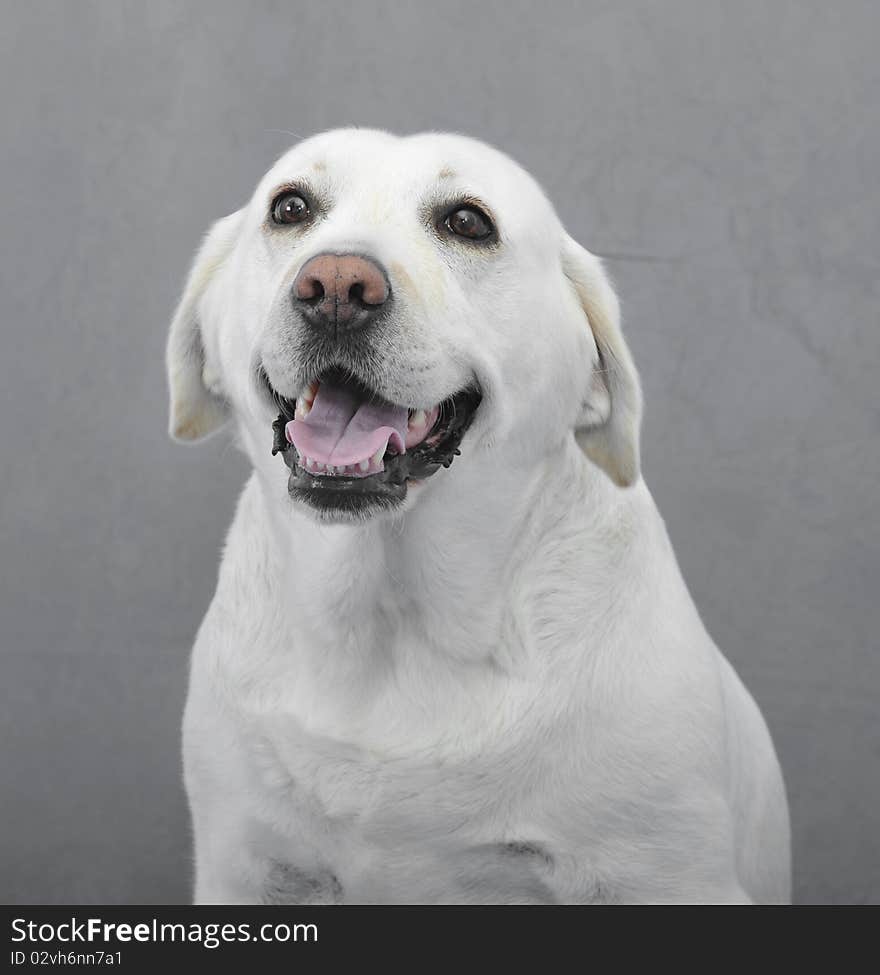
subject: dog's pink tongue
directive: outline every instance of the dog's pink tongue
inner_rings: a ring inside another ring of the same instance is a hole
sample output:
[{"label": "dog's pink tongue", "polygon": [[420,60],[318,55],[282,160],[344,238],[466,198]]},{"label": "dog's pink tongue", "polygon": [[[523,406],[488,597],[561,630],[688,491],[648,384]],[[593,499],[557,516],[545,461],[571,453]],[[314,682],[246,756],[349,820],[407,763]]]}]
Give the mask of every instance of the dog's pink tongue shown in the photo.
[{"label": "dog's pink tongue", "polygon": [[301,457],[309,457],[322,464],[330,464],[338,467],[357,464],[370,458],[380,450],[384,453],[389,443],[399,454],[404,452],[408,421],[408,408],[374,401],[362,402],[356,391],[327,382],[321,382],[310,411],[304,419],[294,419],[287,424],[285,430],[288,441],[292,443]]}]

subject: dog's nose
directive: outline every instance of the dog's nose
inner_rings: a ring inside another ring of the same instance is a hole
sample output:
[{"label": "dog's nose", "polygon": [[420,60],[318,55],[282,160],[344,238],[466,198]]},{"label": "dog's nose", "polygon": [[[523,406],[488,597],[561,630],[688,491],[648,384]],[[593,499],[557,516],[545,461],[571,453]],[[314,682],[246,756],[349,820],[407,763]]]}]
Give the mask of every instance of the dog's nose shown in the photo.
[{"label": "dog's nose", "polygon": [[293,303],[312,327],[332,329],[337,332],[359,329],[373,322],[389,301],[390,289],[385,271],[377,262],[359,255],[325,253],[310,259],[300,270],[295,279],[292,290]]}]

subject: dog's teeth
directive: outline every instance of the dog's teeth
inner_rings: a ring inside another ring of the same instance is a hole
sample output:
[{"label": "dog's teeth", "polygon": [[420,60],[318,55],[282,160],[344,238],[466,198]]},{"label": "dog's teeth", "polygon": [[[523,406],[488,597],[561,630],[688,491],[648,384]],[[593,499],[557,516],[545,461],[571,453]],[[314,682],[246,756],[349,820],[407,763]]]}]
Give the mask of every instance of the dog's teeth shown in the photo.
[{"label": "dog's teeth", "polygon": [[364,472],[368,470],[370,465],[370,460],[366,459],[359,462],[358,467],[361,472]]},{"label": "dog's teeth", "polygon": [[303,398],[311,405],[313,402],[318,390],[318,382],[312,381],[303,393]]},{"label": "dog's teeth", "polygon": [[295,418],[302,420],[311,412],[312,402],[304,397],[297,398],[295,413]]},{"label": "dog's teeth", "polygon": [[377,466],[381,463],[384,455],[384,448],[380,448],[371,458],[372,463]]},{"label": "dog's teeth", "polygon": [[427,422],[427,413],[423,410],[417,410],[409,420],[409,426],[416,429],[419,429],[425,426]]}]

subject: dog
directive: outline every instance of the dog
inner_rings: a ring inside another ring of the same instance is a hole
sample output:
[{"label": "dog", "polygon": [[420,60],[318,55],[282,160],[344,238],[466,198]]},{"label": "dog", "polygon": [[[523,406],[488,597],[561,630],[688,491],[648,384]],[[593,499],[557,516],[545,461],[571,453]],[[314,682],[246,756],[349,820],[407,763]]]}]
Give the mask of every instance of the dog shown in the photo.
[{"label": "dog", "polygon": [[195,258],[167,339],[171,436],[198,441],[229,424],[253,466],[228,535],[215,595],[195,641],[183,730],[184,774],[194,830],[195,900],[200,903],[781,903],[790,899],[789,823],[784,785],[770,736],[757,706],[703,627],[640,469],[641,384],[621,329],[617,297],[599,259],[570,238],[537,182],[506,155],[472,138],[434,133],[401,137],[381,131],[344,128],[301,141],[268,171],[245,207],[213,224]]}]

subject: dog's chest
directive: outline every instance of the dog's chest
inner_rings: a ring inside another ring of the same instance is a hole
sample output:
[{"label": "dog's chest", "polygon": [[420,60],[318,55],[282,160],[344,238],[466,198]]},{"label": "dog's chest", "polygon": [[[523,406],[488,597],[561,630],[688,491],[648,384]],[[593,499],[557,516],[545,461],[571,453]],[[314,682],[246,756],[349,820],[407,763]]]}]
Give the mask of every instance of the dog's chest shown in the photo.
[{"label": "dog's chest", "polygon": [[534,797],[540,794],[541,761],[532,742],[540,739],[523,716],[526,706],[507,685],[504,689],[488,676],[477,694],[471,681],[452,689],[439,673],[423,684],[410,683],[404,695],[393,681],[364,688],[361,701],[345,697],[308,710],[304,700],[323,691],[313,684],[289,711],[273,710],[251,718],[246,735],[253,764],[256,816],[271,825],[269,886],[277,899],[306,899],[437,901],[449,899],[552,901],[548,884],[554,856],[533,814]]},{"label": "dog's chest", "polygon": [[552,901],[553,853],[542,832],[531,827],[530,804],[517,786],[512,759],[502,754],[483,760],[466,757],[436,759],[419,752],[384,756],[308,734],[290,725],[283,732],[278,727],[255,743],[262,788],[262,814],[275,823],[267,889],[268,898],[340,902],[387,901]]},{"label": "dog's chest", "polygon": [[247,735],[262,789],[281,805],[295,804],[300,816],[308,816],[322,830],[337,831],[354,822],[361,834],[379,839],[387,832],[397,837],[411,830],[448,834],[462,820],[493,819],[497,808],[511,809],[521,788],[513,769],[528,757],[532,775],[539,770],[524,728],[514,728],[517,707],[488,692],[475,697],[439,692],[433,700],[428,686],[410,684],[406,693],[391,685],[330,698],[327,688],[315,685],[300,692],[314,700],[326,695],[320,705],[307,709],[298,697],[289,710],[280,708],[247,718]]}]

